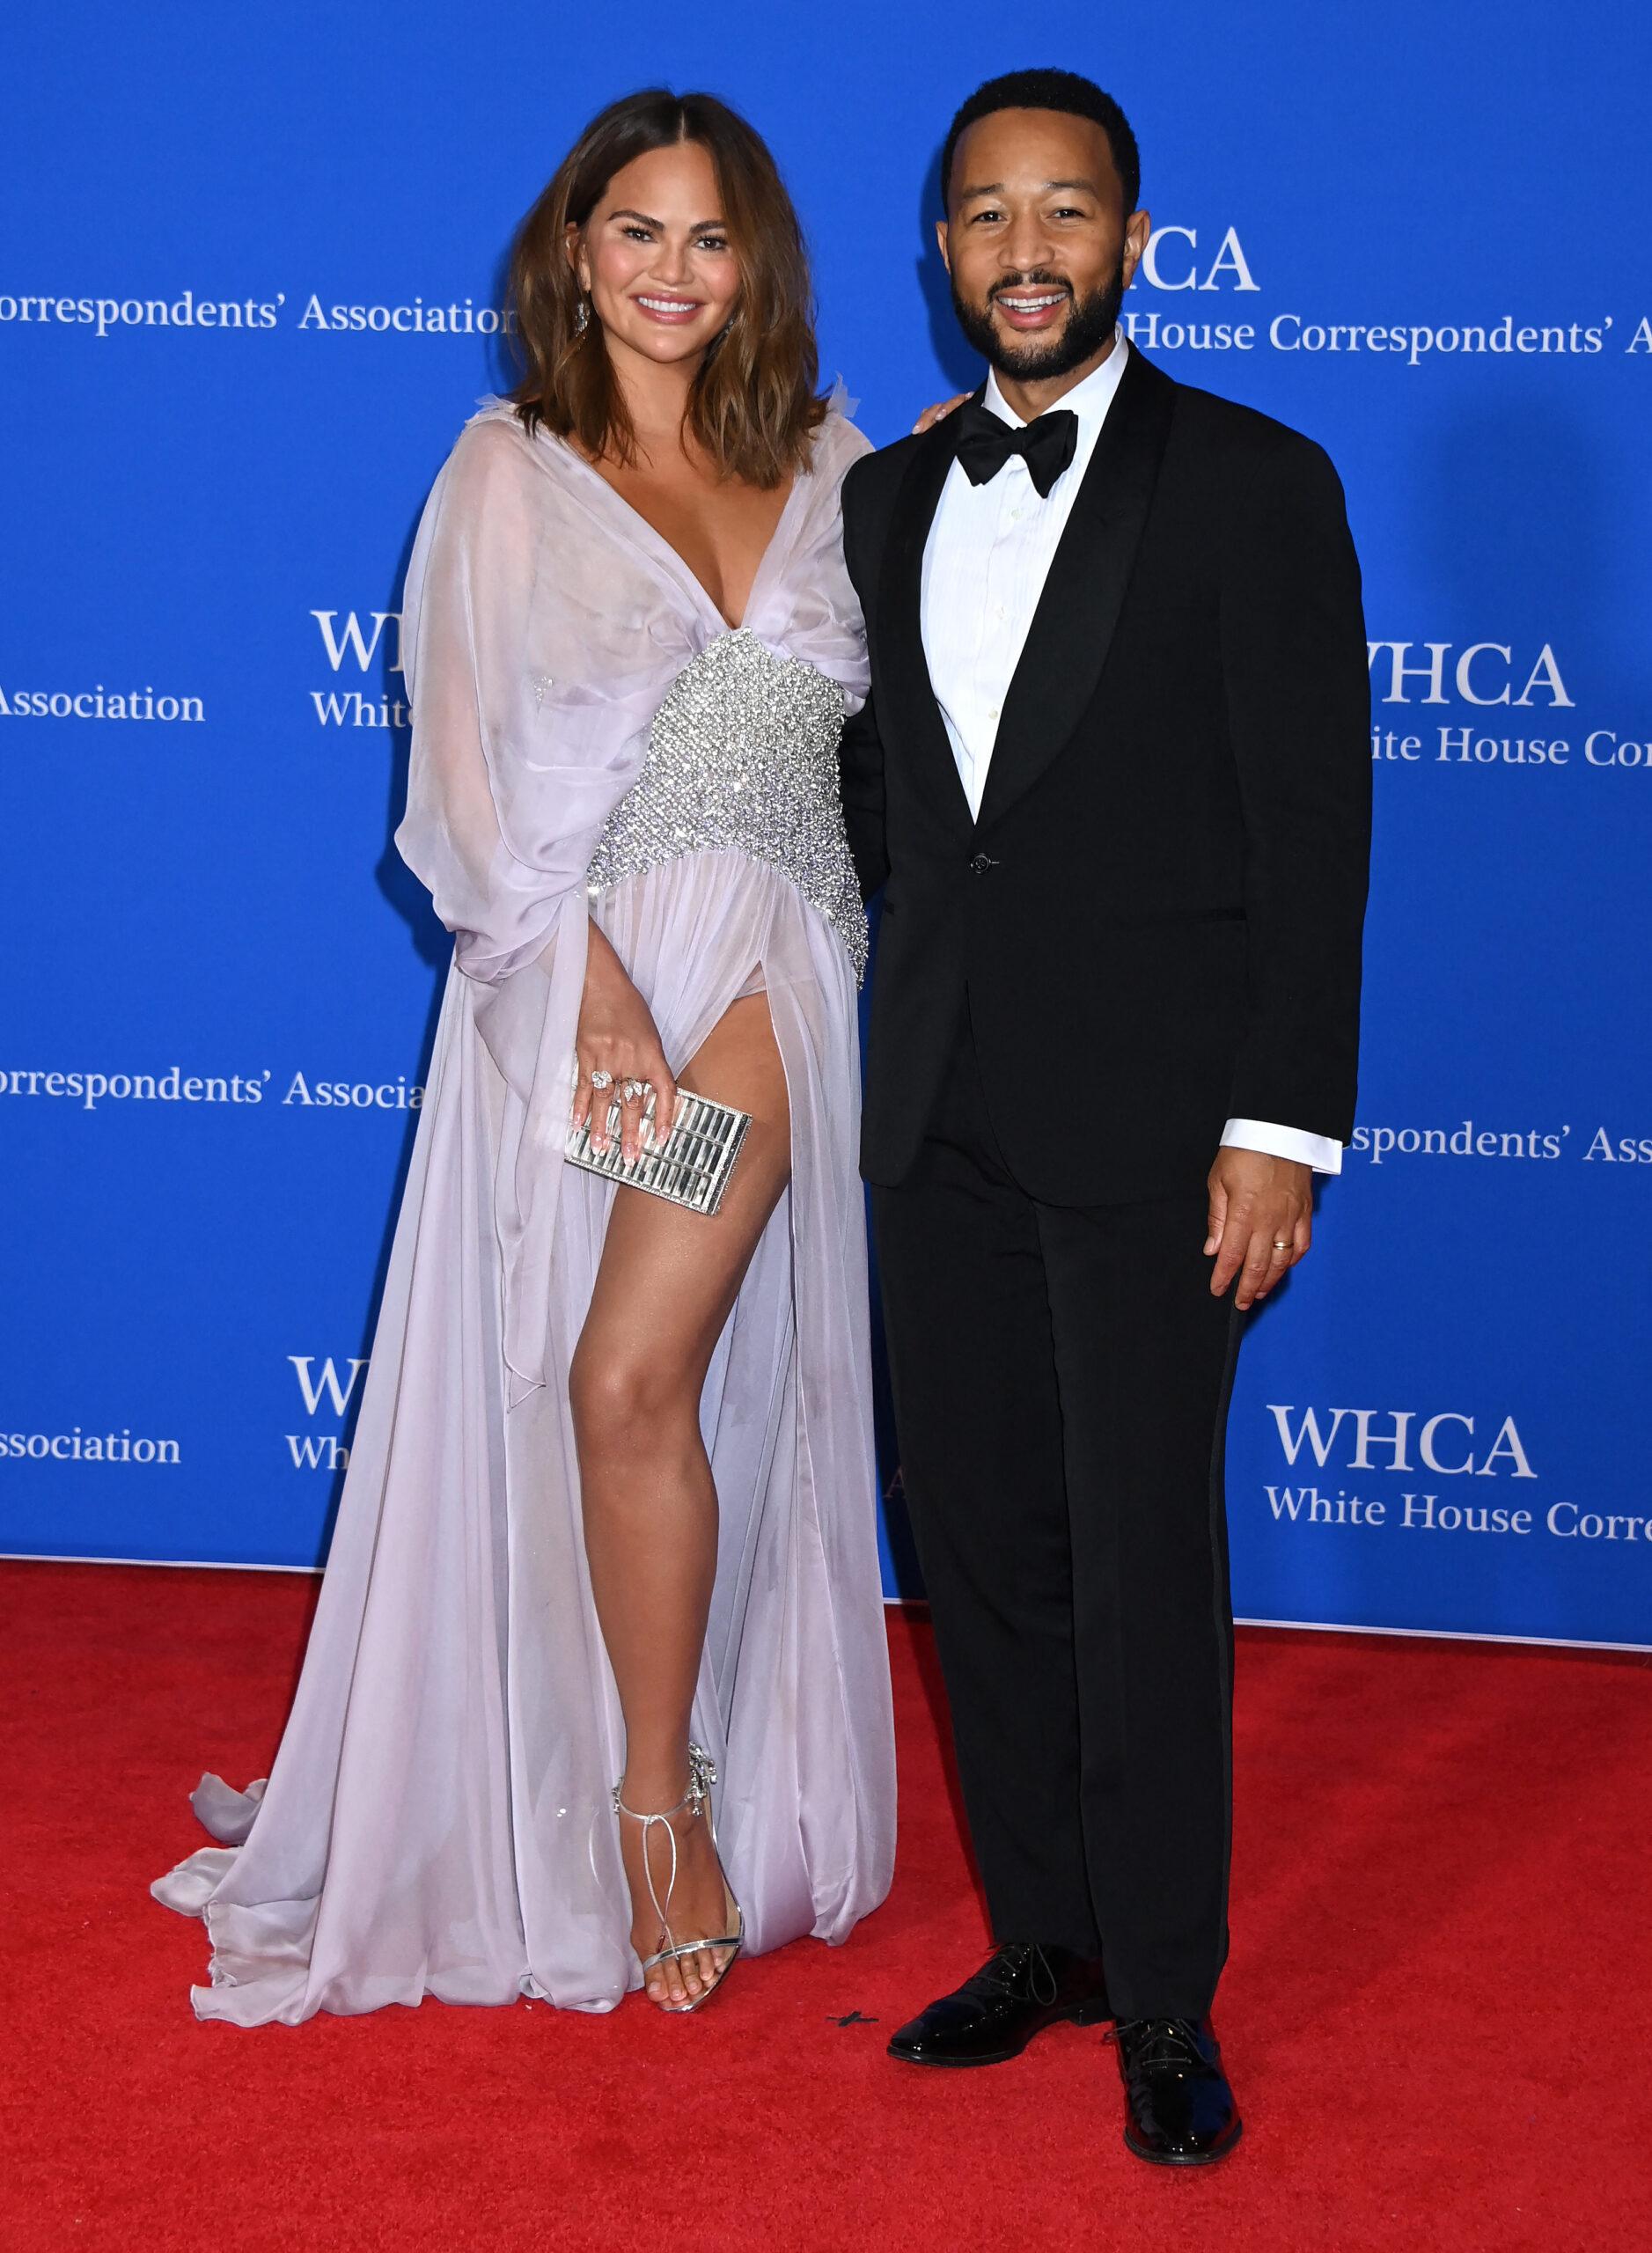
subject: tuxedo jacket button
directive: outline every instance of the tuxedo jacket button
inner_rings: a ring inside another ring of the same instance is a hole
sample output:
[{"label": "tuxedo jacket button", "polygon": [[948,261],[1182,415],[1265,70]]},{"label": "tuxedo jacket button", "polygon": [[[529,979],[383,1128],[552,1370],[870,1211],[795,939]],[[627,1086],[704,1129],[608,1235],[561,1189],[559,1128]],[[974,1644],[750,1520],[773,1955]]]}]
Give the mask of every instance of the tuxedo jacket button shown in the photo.
[{"label": "tuxedo jacket button", "polygon": [[982,852],[978,852],[969,862],[970,871],[979,877],[1000,864],[998,861]]}]

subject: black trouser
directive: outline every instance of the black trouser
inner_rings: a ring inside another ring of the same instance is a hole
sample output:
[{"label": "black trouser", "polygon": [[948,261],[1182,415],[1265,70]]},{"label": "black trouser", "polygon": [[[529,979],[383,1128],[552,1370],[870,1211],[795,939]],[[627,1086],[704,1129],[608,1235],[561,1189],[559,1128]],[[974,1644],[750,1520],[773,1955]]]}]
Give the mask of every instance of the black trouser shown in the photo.
[{"label": "black trouser", "polygon": [[996,1936],[1103,1955],[1111,2001],[1119,2016],[1199,2015],[1208,2008],[1224,1958],[1230,1820],[1231,1630],[1222,1449],[1240,1324],[1232,1300],[1210,1295],[1204,1190],[1156,1202],[1067,1208],[1034,1201],[1007,1172],[987,1115],[973,1043],[966,1030],[916,1166],[899,1185],[874,1190],[874,1212],[903,1475],[949,1695],[966,1803]]}]

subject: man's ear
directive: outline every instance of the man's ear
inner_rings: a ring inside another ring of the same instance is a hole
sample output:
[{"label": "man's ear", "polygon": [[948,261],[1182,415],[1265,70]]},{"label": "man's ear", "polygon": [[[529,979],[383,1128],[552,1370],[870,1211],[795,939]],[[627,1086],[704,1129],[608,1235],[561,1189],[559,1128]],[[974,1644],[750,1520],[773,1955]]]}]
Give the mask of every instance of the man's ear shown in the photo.
[{"label": "man's ear", "polygon": [[950,256],[947,221],[943,218],[936,221],[936,227],[937,243],[944,267],[950,275],[951,270]]},{"label": "man's ear", "polygon": [[1152,231],[1151,214],[1144,209],[1134,211],[1127,222],[1123,265],[1126,286],[1130,286]]}]

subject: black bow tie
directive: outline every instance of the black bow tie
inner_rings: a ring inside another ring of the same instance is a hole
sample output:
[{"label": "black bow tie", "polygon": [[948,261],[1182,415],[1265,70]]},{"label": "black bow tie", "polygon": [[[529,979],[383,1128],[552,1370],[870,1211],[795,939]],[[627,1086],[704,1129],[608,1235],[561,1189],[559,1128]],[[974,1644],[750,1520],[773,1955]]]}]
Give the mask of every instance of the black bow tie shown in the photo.
[{"label": "black bow tie", "polygon": [[1056,481],[1075,459],[1079,421],[1074,410],[1051,410],[1024,426],[1011,426],[978,400],[970,400],[958,411],[960,428],[956,457],[973,483],[979,485],[993,480],[1013,453],[1025,459],[1030,476],[1041,497],[1047,497]]}]

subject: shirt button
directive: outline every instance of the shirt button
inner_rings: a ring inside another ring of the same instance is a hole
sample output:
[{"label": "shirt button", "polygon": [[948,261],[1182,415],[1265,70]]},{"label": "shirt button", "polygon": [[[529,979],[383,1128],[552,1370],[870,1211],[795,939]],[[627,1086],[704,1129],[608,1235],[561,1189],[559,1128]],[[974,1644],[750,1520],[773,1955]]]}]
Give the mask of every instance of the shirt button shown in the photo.
[{"label": "shirt button", "polygon": [[1001,707],[993,707],[988,709],[988,717],[995,723],[1001,719]]}]

